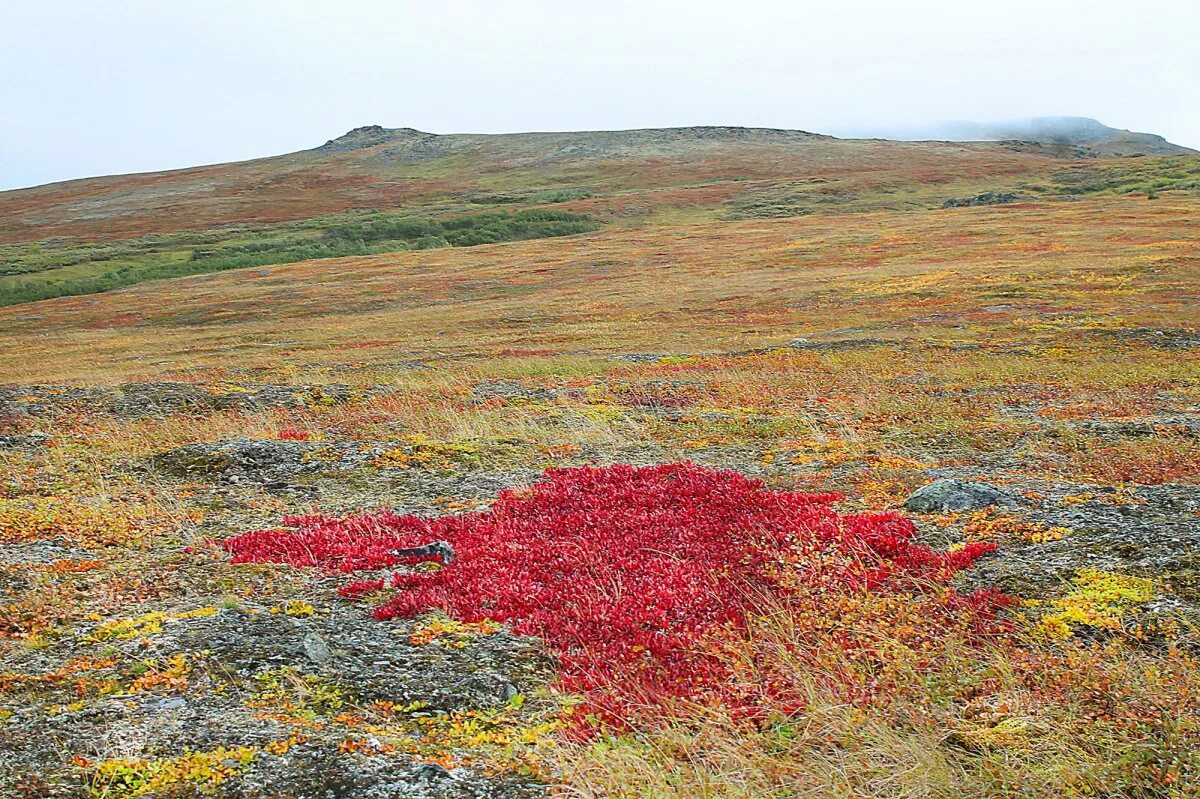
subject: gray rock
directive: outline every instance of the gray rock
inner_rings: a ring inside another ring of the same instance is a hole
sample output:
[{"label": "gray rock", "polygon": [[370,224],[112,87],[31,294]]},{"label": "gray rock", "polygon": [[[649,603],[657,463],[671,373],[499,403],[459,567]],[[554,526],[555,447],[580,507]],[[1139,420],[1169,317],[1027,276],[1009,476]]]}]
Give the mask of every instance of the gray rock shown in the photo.
[{"label": "gray rock", "polygon": [[922,513],[977,510],[995,505],[1010,506],[1017,504],[1016,498],[1012,493],[984,483],[972,482],[956,479],[940,479],[917,490],[903,505],[906,510]]},{"label": "gray rock", "polygon": [[1033,199],[1024,195],[1008,192],[989,191],[969,198],[952,198],[945,201],[942,207],[947,208],[982,206],[1007,204],[1028,201]]},{"label": "gray rock", "polygon": [[898,342],[869,337],[859,338],[851,338],[823,341],[814,341],[804,337],[791,339],[786,345],[788,348],[808,351],[831,352],[865,349],[882,346],[895,346]]},{"label": "gray rock", "polygon": [[332,657],[332,653],[321,635],[315,631],[310,631],[304,636],[302,644],[305,653],[314,663],[321,664],[326,662]]},{"label": "gray rock", "polygon": [[51,440],[52,436],[38,431],[34,431],[28,434],[22,435],[17,434],[0,436],[0,449],[34,449],[43,447]]},{"label": "gray rock", "polygon": [[313,384],[225,383],[209,386],[194,383],[160,382],[128,383],[111,387],[87,387],[52,385],[0,385],[0,416],[23,419],[50,416],[82,409],[105,408],[109,413],[124,417],[162,416],[180,412],[199,413],[227,410],[260,410],[266,408],[295,408],[332,406],[368,399],[388,393],[390,389],[380,386],[353,386],[346,384]]},{"label": "gray rock", "polygon": [[487,380],[475,385],[472,390],[472,399],[474,403],[480,404],[495,400],[542,401],[551,401],[558,397],[563,391],[543,388],[527,389],[515,380]]},{"label": "gray rock", "polygon": [[447,565],[454,560],[454,549],[448,541],[437,541],[425,545],[414,547],[391,550],[390,554],[400,557],[437,557],[443,565]]},{"label": "gray rock", "polygon": [[300,470],[305,465],[304,456],[317,449],[317,445],[304,442],[236,439],[225,441],[187,445],[162,453],[154,458],[154,462],[157,467],[171,474],[188,477],[223,474],[231,472],[254,473]]},{"label": "gray rock", "polygon": [[621,353],[608,356],[608,360],[615,362],[642,363],[653,363],[671,356],[667,353]]},{"label": "gray rock", "polygon": [[1121,340],[1136,341],[1148,344],[1158,349],[1179,350],[1200,347],[1200,331],[1192,329],[1159,329],[1142,327],[1111,331],[1097,331],[1103,335],[1112,335]]}]

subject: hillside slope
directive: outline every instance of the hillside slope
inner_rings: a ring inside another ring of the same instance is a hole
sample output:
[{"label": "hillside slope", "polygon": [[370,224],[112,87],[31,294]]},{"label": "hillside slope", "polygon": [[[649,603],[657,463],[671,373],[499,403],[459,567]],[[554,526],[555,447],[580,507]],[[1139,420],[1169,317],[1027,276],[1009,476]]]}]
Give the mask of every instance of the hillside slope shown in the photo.
[{"label": "hillside slope", "polygon": [[902,183],[944,182],[959,177],[1028,173],[1044,166],[1044,157],[997,143],[961,144],[847,140],[796,131],[718,127],[609,132],[482,135],[438,135],[409,130],[365,126],[311,150],[264,159],[165,172],[95,178],[0,193],[0,243],[59,236],[98,239],[207,228],[219,224],[286,221],[355,208],[434,207],[479,203],[522,201],[539,191],[568,188],[611,199],[598,205],[620,208],[616,195],[653,189],[685,192],[697,203],[742,194],[748,182],[797,178]]},{"label": "hillside slope", "polygon": [[604,228],[629,229],[665,224],[927,209],[1076,197],[1086,194],[1129,194],[1200,190],[1200,155],[1097,159],[1097,131],[1090,140],[960,142],[930,141],[846,140],[799,131],[727,127],[488,135],[441,135],[368,125],[311,150],[252,161],[149,174],[96,178],[0,193],[0,307],[67,295],[94,294],[151,280],[317,259],[580,234]]},{"label": "hillside slope", "polygon": [[[551,239],[318,260],[146,283],[95,297],[66,297],[0,309],[0,777],[0,794],[80,798],[209,795],[309,798],[354,788],[366,795],[546,799],[562,781],[578,796],[618,796],[644,784],[665,799],[814,795],[871,797],[1192,796],[1200,774],[1199,531],[1200,361],[1198,198],[1185,194],[955,208],[658,224]],[[763,702],[762,725],[670,701],[698,691],[737,710]],[[413,565],[385,552],[449,540],[455,560]],[[735,536],[799,530],[795,550],[748,552]],[[740,625],[708,626],[732,597],[760,598]],[[581,740],[577,726],[604,722],[599,706],[631,714],[596,741]],[[534,596],[544,626],[494,607]],[[762,511],[782,501],[803,508],[764,529]],[[659,705],[629,709],[627,695],[646,686]],[[742,790],[710,791],[721,774],[737,774]],[[701,637],[681,651],[680,628]],[[819,528],[844,547],[814,543]],[[451,614],[422,613],[432,600]]]}]

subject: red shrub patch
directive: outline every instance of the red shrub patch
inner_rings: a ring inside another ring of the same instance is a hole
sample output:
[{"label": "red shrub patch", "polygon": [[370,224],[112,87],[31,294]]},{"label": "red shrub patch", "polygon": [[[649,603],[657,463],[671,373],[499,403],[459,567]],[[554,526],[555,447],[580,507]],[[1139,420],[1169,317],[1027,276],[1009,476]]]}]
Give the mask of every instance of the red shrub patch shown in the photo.
[{"label": "red shrub patch", "polygon": [[[1003,599],[991,594],[963,597],[945,586],[954,573],[994,547],[983,543],[950,554],[912,543],[913,524],[897,514],[841,515],[830,506],[837,496],[774,491],[737,473],[684,464],[662,466],[553,469],[530,490],[503,492],[489,511],[426,520],[384,512],[340,519],[321,516],[289,517],[286,529],[255,531],[224,541],[235,562],[279,562],[349,573],[385,569],[401,561],[388,551],[445,539],[455,548],[456,560],[438,571],[395,575],[385,582],[396,590],[375,612],[376,618],[409,617],[436,607],[462,621],[489,619],[509,623],[516,632],[541,637],[557,653],[562,667],[561,688],[587,695],[590,711],[609,721],[625,718],[630,707],[661,696],[755,706],[763,697],[746,697],[744,684],[734,692],[729,664],[714,641],[737,635],[757,603],[767,598],[810,608],[814,596],[828,596],[832,608],[842,598],[872,593],[926,598],[922,610],[934,635],[942,622],[982,631]],[[384,579],[349,582],[342,590],[346,596],[364,596],[385,588]],[[775,690],[764,680],[762,692]]]},{"label": "red shrub patch", "polygon": [[307,430],[292,428],[285,428],[278,431],[277,436],[278,440],[291,441],[306,441],[311,438],[311,434]]}]

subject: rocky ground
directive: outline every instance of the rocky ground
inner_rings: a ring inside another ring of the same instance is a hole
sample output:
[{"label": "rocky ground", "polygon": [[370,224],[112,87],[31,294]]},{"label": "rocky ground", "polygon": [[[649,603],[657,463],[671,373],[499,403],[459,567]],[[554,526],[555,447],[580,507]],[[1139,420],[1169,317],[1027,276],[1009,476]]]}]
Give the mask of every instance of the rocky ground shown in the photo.
[{"label": "rocky ground", "polygon": [[[133,451],[118,431],[129,419],[192,425],[206,417],[301,412],[333,419],[340,408],[380,408],[387,390],[330,385],[144,383],[108,388],[8,387],[0,391],[0,409],[12,429],[0,438],[0,453],[11,470],[0,562],[6,638],[0,680],[0,766],[5,796],[132,796],[208,792],[245,797],[519,797],[541,795],[552,776],[538,767],[538,748],[553,731],[563,699],[546,691],[555,664],[538,642],[494,628],[430,617],[376,622],[366,607],[339,597],[327,577],[280,567],[232,565],[213,543],[228,534],[279,523],[283,514],[318,507],[340,513],[382,507],[426,515],[482,508],[502,489],[530,484],[541,470],[515,443],[451,444],[403,434],[388,440],[357,438],[343,420],[318,436],[281,431],[277,437],[231,436],[182,443],[196,433],[141,438]],[[909,460],[890,502],[915,516],[924,539],[941,547],[988,539],[1002,545],[963,578],[964,587],[996,587],[1034,602],[1014,611],[1037,618],[1043,602],[1067,594],[1079,570],[1153,577],[1155,589],[1121,620],[1149,631],[1147,639],[1200,650],[1194,627],[1200,616],[1200,488],[1193,484],[1119,485],[1035,477],[1000,450],[967,465],[926,467]],[[481,380],[464,397],[465,407],[614,413],[594,398],[621,396],[620,418],[641,425],[746,425],[746,411],[695,408],[695,381],[653,378],[561,387],[518,380]],[[752,437],[690,444],[686,455],[699,463],[742,471],[777,485],[852,485],[873,463],[827,444],[781,452]],[[1196,413],[1182,412],[1121,421],[1081,420],[1068,425],[1104,441],[1172,436],[1196,439],[1200,429]],[[673,454],[645,435],[566,448],[554,462],[661,462]],[[52,481],[79,486],[61,468],[96,469],[84,482],[104,489],[68,507]],[[70,447],[111,437],[116,449],[102,465],[76,463]],[[32,481],[45,502],[21,500],[21,480]],[[45,535],[28,533],[37,511],[47,519]],[[623,360],[656,365],[663,355]]]}]

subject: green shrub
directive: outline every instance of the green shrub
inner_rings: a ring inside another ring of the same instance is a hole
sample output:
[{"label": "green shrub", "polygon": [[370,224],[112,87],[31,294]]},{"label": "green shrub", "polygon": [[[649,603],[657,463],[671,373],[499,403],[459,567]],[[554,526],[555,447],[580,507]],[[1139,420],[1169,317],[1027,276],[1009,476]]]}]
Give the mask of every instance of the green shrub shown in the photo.
[{"label": "green shrub", "polygon": [[[600,228],[589,216],[545,209],[532,209],[515,212],[486,213],[445,219],[429,218],[414,219],[381,212],[354,212],[269,226],[228,228],[176,234],[160,234],[100,245],[57,240],[0,246],[0,306],[31,302],[55,297],[98,293],[150,280],[327,258],[365,255],[402,250],[474,245],[576,234]],[[57,271],[72,266],[68,275]]]}]

